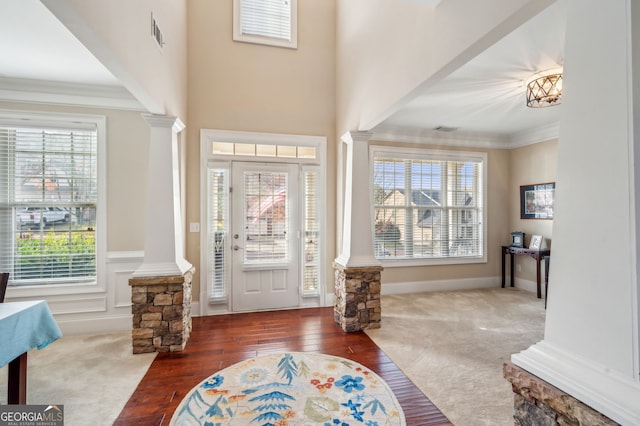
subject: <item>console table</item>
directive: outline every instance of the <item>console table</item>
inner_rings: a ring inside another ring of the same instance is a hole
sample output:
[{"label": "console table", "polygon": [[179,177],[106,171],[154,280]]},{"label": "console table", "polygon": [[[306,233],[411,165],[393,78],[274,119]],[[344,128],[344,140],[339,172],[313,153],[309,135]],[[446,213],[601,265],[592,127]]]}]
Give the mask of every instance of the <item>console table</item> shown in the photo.
[{"label": "console table", "polygon": [[514,285],[514,256],[523,255],[531,257],[536,260],[536,271],[537,297],[541,298],[541,266],[542,261],[545,261],[545,268],[548,270],[550,251],[549,249],[532,249],[508,246],[502,246],[502,288],[505,287],[506,256],[510,254],[510,284],[512,288]]}]

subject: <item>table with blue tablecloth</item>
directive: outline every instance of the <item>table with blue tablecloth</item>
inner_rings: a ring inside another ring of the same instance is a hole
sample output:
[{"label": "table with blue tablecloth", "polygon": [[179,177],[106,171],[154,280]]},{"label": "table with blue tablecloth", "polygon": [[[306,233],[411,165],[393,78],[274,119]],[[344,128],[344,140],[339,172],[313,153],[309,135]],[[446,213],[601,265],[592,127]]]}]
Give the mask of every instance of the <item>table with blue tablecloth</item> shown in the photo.
[{"label": "table with blue tablecloth", "polygon": [[0,363],[0,367],[9,364],[8,378],[8,404],[26,404],[26,388],[27,352],[34,348],[42,349],[62,336],[61,332],[50,310],[46,301],[31,301],[0,303]]}]

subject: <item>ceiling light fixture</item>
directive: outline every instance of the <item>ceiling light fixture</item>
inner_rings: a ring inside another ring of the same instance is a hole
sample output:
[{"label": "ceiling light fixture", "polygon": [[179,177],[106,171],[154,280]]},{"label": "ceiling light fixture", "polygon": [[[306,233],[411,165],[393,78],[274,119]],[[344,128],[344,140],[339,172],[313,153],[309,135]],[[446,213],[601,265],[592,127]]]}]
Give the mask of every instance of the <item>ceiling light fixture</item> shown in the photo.
[{"label": "ceiling light fixture", "polygon": [[538,108],[557,105],[561,104],[562,92],[562,84],[563,78],[562,69],[553,69],[535,75],[526,82],[526,106],[534,108]]}]

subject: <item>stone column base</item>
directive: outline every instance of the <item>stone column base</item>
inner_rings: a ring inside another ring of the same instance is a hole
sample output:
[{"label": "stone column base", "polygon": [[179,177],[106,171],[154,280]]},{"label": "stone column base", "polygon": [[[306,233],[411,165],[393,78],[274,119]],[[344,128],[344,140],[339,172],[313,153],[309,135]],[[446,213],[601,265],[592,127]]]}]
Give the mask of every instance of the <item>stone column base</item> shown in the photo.
[{"label": "stone column base", "polygon": [[516,426],[541,425],[553,426],[558,425],[611,426],[618,425],[617,423],[571,396],[510,362],[506,362],[503,367],[504,378],[511,383],[514,394],[514,418]]},{"label": "stone column base", "polygon": [[195,268],[192,268],[183,275],[154,277],[139,277],[128,279],[132,292],[132,309],[133,319],[132,342],[134,354],[154,352],[172,352],[184,350],[192,330],[191,307],[191,299],[192,279]]},{"label": "stone column base", "polygon": [[334,262],[333,266],[335,270],[335,295],[334,318],[344,331],[353,332],[368,329],[380,328],[381,322],[381,305],[380,301],[381,281],[381,272],[383,268],[378,266],[372,267],[364,267],[348,268]]}]

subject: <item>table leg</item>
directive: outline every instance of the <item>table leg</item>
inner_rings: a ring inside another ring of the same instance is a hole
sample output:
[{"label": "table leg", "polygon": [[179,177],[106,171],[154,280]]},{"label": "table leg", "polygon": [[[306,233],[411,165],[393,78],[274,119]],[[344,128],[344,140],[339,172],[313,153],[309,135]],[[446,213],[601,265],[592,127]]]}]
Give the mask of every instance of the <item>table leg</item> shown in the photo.
[{"label": "table leg", "polygon": [[515,282],[514,273],[514,257],[513,253],[510,253],[510,286],[513,287],[514,287]]},{"label": "table leg", "polygon": [[27,371],[27,351],[10,362],[8,369],[8,404],[17,404],[22,405],[26,404]]},{"label": "table leg", "polygon": [[536,276],[537,282],[536,280],[537,286],[537,298],[541,298],[541,265],[542,259],[536,259]]},{"label": "table leg", "polygon": [[506,254],[503,249],[501,252],[502,262],[502,280],[501,285],[503,289],[505,286],[505,271],[506,263],[505,258]]},{"label": "table leg", "polygon": [[544,256],[545,266],[545,308],[547,307],[548,293],[548,286],[549,270],[550,256]]}]

